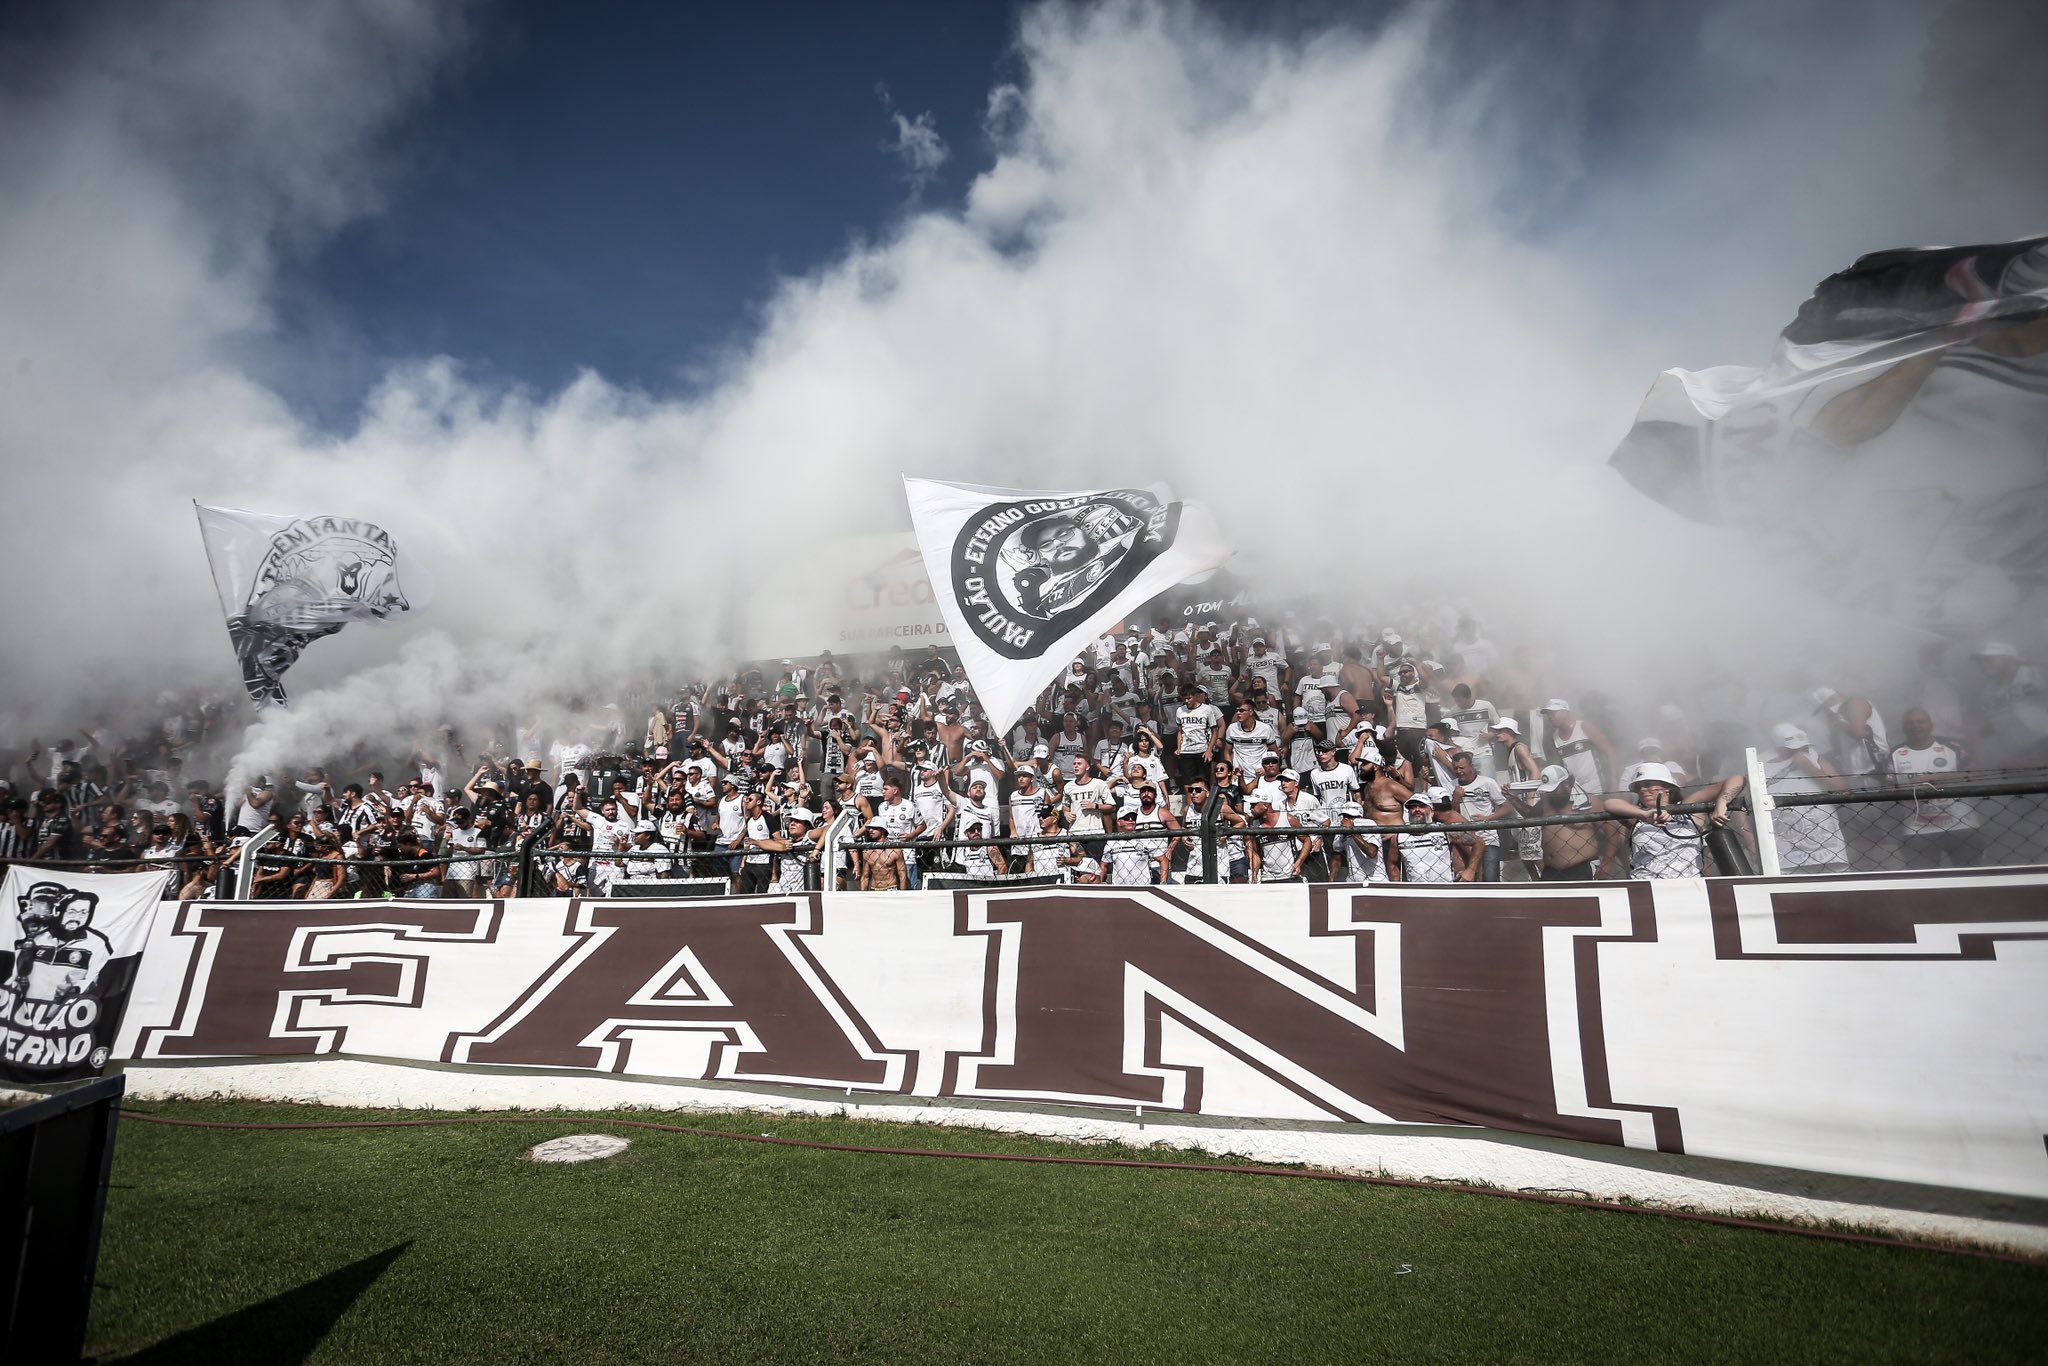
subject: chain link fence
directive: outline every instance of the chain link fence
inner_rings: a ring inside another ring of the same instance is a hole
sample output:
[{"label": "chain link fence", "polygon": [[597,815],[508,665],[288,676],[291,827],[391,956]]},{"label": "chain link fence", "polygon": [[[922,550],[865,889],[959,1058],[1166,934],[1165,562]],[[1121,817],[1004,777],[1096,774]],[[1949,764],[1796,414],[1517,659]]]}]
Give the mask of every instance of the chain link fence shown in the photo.
[{"label": "chain link fence", "polygon": [[2048,864],[2048,771],[2029,770],[2020,772],[1964,773],[1911,786],[1816,792],[1773,793],[1771,819],[1780,870],[1786,873],[1906,871],[1946,867],[1999,867]]},{"label": "chain link fence", "polygon": [[[1636,825],[1599,808],[1482,821],[1256,827],[1215,799],[1171,825],[1051,836],[891,840],[854,838],[850,817],[789,849],[631,847],[600,853],[524,837],[516,846],[409,858],[322,858],[258,848],[237,868],[238,850],[150,859],[24,860],[20,866],[101,873],[171,868],[167,897],[274,899],[603,896],[618,898],[684,898],[806,890],[883,890],[1092,882],[1127,885],[1234,882],[1545,881],[1626,878],[1639,862]],[[1713,827],[1707,803],[1673,805],[1664,843],[1678,867],[1718,875],[1902,872],[1931,868],[2048,865],[2048,769],[1950,774],[1905,786],[1842,783],[1848,790],[1759,792],[1754,785],[1731,803],[1725,825]]]}]

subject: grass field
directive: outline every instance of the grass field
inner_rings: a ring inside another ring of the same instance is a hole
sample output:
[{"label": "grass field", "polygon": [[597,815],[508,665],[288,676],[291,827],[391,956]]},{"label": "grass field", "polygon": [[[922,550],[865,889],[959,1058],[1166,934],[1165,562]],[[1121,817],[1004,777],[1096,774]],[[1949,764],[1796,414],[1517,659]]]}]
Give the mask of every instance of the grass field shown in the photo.
[{"label": "grass field", "polygon": [[[969,1162],[822,1152],[641,1132],[624,1155],[571,1167],[521,1161],[530,1144],[578,1129],[556,1123],[298,1133],[196,1131],[122,1122],[88,1351],[101,1360],[511,1362],[908,1360],[1327,1361],[1459,1356],[1473,1359],[2040,1360],[2048,1337],[2048,1269],[1444,1192],[1213,1174]],[[1072,1154],[1075,1148],[1014,1136],[835,1119],[726,1114],[694,1122],[738,1131],[877,1145]],[[283,1121],[380,1116],[288,1106],[196,1103],[140,1107],[185,1119]]]}]

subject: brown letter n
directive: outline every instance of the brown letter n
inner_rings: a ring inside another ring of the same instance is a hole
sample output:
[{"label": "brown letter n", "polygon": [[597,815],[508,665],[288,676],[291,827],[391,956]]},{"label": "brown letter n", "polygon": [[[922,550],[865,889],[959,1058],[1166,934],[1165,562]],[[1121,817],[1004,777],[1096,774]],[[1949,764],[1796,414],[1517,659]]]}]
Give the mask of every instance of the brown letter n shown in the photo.
[{"label": "brown letter n", "polygon": [[[1560,1113],[1550,1050],[1549,1011],[1570,1011],[1584,1047],[1590,1109],[1639,1110],[1606,1101],[1594,949],[1598,939],[1654,938],[1647,896],[1612,888],[1629,928],[1602,933],[1602,901],[1594,895],[1348,893],[1297,889],[1313,935],[1349,936],[1356,942],[1355,990],[1329,980],[1164,892],[960,895],[959,932],[991,935],[984,1049],[949,1058],[946,1094],[1151,1105],[1193,1112],[1202,1110],[1202,1072],[1161,1062],[1162,1024],[1169,1017],[1337,1118],[1476,1125],[1616,1144],[1625,1141],[1619,1119]],[[1574,981],[1558,985],[1562,1001],[1546,1002],[1545,930],[1583,926],[1595,932],[1573,941]],[[1679,1147],[1675,1113],[1651,1110],[1658,1147]],[[1397,980],[1399,991],[1377,1000],[1376,984]]]}]

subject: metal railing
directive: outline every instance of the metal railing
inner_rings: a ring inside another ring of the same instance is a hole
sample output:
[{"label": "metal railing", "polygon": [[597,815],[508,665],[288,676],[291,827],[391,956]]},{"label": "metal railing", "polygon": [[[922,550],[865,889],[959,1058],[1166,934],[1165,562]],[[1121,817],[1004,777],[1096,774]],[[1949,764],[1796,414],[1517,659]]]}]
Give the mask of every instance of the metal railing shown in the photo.
[{"label": "metal railing", "polygon": [[[797,854],[805,889],[859,889],[863,854],[901,849],[920,866],[903,881],[947,885],[1019,885],[1067,876],[1094,857],[1106,882],[1117,872],[1111,851],[1124,842],[1165,843],[1165,880],[1207,883],[1248,879],[1248,869],[1229,855],[1239,840],[1322,840],[1326,861],[1303,868],[1297,853],[1288,881],[1312,873],[1345,882],[1349,863],[1328,847],[1355,836],[1404,839],[1442,833],[1462,849],[1460,872],[1474,863],[1473,840],[1490,833],[1499,839],[1498,880],[1553,876],[1535,839],[1536,859],[1524,863],[1519,836],[1558,827],[1593,827],[1597,832],[1596,876],[1628,877],[1628,821],[1598,806],[1561,812],[1410,824],[1255,826],[1226,818],[1222,792],[1213,791],[1205,807],[1183,813],[1180,826],[1032,836],[871,840],[857,837],[860,813],[849,807]],[[1906,871],[1925,868],[2048,865],[2048,771],[1960,775],[1908,786],[1876,786],[1868,775],[1849,791],[1774,792],[1754,780],[1729,805],[1726,826],[1700,830],[1705,871],[1717,875]],[[335,859],[274,852],[275,831],[264,831],[236,849],[163,858],[17,860],[23,866],[102,872],[175,864],[180,887],[203,865],[215,868],[221,898],[263,899],[281,884],[259,874],[292,868],[284,896],[302,895],[302,872],[336,866],[345,869],[336,897],[444,895],[450,866],[475,865],[476,896],[712,896],[784,886],[787,854],[741,847],[620,849],[605,853],[542,844],[545,830],[526,835],[512,848],[394,858]],[[982,860],[959,858],[960,851],[1004,850],[1005,872],[991,876]],[[1672,815],[1703,815],[1709,803],[1667,807]],[[438,877],[406,881],[418,869],[438,869]],[[1133,874],[1135,860],[1122,860],[1121,874]],[[1036,855],[1047,848],[1059,850],[1057,860]]]}]

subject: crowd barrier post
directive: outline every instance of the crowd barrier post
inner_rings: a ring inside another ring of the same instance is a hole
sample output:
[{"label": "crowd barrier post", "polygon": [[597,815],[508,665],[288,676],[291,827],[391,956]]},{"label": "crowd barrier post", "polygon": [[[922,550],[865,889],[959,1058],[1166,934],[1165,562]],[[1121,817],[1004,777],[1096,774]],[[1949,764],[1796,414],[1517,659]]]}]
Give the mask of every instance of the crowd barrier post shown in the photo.
[{"label": "crowd barrier post", "polygon": [[543,833],[543,828],[536,828],[520,841],[517,853],[517,877],[516,886],[521,897],[531,897],[539,894],[533,882],[533,852]]},{"label": "crowd barrier post", "polygon": [[253,888],[257,856],[264,847],[276,841],[281,832],[276,825],[266,825],[245,842],[238,856],[235,869],[235,884],[231,891],[236,896],[247,897]]},{"label": "crowd barrier post", "polygon": [[1770,793],[1758,751],[1752,747],[1745,749],[1746,787],[1762,875],[1775,878],[1782,874],[1773,820],[1775,802]]},{"label": "crowd barrier post", "polygon": [[824,833],[822,845],[820,876],[822,884],[828,888],[832,887],[838,870],[841,845],[846,837],[849,826],[857,819],[855,806],[849,805],[840,810]]},{"label": "crowd barrier post", "polygon": [[1212,787],[1200,815],[1199,835],[1203,861],[1203,882],[1213,884],[1218,881],[1218,864],[1219,852],[1218,829],[1219,812],[1223,797],[1221,789]]}]

